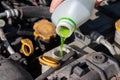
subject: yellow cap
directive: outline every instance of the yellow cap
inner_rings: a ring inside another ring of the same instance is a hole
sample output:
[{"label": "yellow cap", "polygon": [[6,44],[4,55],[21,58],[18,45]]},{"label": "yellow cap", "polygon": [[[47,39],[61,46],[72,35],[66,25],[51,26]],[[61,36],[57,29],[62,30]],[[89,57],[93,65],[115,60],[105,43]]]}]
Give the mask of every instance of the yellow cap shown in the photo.
[{"label": "yellow cap", "polygon": [[34,36],[39,38],[44,41],[49,41],[51,37],[55,37],[56,36],[55,25],[54,25],[49,21],[45,19],[41,20],[35,23],[33,27],[33,28],[35,31],[34,32]]},{"label": "yellow cap", "polygon": [[115,26],[116,30],[120,32],[120,18],[117,22],[116,20]]},{"label": "yellow cap", "polygon": [[31,40],[29,39],[22,39],[21,42],[22,43],[21,50],[20,49],[21,53],[22,53],[26,56],[31,56],[29,55],[33,54],[34,50],[34,48]]},{"label": "yellow cap", "polygon": [[51,57],[47,56],[40,56],[39,59],[40,64],[45,65],[51,67],[57,67],[59,64],[57,60]]}]

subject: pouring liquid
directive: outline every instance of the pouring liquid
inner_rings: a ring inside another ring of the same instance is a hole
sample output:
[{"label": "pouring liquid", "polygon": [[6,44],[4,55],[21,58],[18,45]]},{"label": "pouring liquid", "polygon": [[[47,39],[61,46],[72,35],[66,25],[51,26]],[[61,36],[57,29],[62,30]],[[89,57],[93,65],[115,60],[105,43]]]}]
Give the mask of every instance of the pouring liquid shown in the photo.
[{"label": "pouring liquid", "polygon": [[68,36],[70,32],[71,31],[67,28],[63,26],[61,26],[59,31],[60,35],[60,43],[61,41],[60,46],[60,57],[63,57],[63,51],[64,43]]}]

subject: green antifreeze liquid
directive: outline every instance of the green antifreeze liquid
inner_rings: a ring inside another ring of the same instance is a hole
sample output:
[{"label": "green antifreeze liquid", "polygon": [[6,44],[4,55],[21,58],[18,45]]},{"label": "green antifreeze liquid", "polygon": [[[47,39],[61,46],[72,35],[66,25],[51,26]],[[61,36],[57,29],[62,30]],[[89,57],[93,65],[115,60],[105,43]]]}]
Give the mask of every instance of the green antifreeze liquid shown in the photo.
[{"label": "green antifreeze liquid", "polygon": [[70,33],[70,30],[67,28],[63,26],[61,26],[59,32],[61,42],[60,47],[60,57],[63,57],[63,51],[64,43],[66,39]]}]

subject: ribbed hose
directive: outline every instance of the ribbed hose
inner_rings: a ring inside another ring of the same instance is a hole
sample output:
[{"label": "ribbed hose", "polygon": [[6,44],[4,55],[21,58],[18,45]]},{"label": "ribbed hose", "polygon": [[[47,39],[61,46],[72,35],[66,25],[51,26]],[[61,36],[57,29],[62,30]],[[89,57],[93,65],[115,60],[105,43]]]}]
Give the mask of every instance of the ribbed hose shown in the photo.
[{"label": "ribbed hose", "polygon": [[4,33],[2,29],[0,27],[0,37],[4,44],[4,45],[10,54],[14,54],[15,52],[10,45],[7,39],[6,38]]}]

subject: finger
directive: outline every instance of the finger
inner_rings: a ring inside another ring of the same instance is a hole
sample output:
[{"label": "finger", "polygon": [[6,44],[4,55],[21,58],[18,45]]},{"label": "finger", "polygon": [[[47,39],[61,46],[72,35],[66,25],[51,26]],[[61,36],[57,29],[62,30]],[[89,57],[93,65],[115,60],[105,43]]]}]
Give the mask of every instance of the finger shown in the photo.
[{"label": "finger", "polygon": [[96,0],[96,2],[95,7],[96,7],[103,1],[105,0]]},{"label": "finger", "polygon": [[52,0],[50,7],[50,12],[53,13],[56,7],[62,2],[64,1],[62,0]]},{"label": "finger", "polygon": [[96,0],[96,2],[100,2],[104,0]]},{"label": "finger", "polygon": [[99,3],[100,3],[104,0],[96,0],[96,4]]}]

